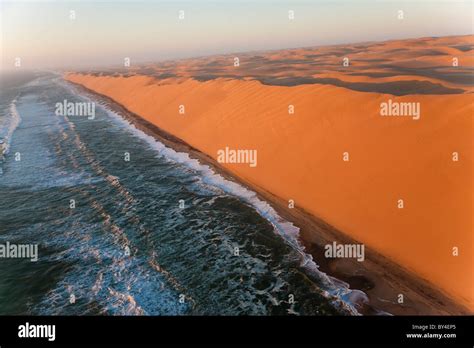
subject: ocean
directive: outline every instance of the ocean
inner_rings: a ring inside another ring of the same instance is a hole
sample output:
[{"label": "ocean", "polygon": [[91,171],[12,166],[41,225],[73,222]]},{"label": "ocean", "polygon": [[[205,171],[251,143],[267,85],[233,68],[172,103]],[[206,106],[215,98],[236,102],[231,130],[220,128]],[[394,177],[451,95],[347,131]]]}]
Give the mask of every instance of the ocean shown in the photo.
[{"label": "ocean", "polygon": [[38,260],[0,257],[0,315],[354,315],[358,314],[352,302],[364,295],[318,270],[317,264],[298,242],[298,227],[284,220],[266,203],[249,190],[224,178],[210,168],[185,154],[177,152],[133,127],[118,114],[97,102],[94,118],[56,115],[55,105],[66,100],[73,102],[96,102],[81,93],[55,73],[43,72],[3,74],[0,102],[0,243],[38,245]]}]

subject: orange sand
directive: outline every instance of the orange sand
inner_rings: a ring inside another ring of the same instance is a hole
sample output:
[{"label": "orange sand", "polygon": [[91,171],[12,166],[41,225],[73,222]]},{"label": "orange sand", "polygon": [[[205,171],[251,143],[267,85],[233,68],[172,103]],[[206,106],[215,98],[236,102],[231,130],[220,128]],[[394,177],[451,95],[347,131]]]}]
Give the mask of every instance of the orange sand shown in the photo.
[{"label": "orange sand", "polygon": [[[217,78],[202,82],[189,78],[167,78],[164,82],[149,76],[137,75],[129,77],[96,76],[84,74],[68,74],[67,79],[110,97],[130,110],[216,159],[218,149],[257,149],[258,165],[254,169],[245,164],[223,164],[237,175],[285,199],[293,199],[296,205],[321,218],[357,240],[364,243],[432,282],[463,304],[474,310],[473,282],[472,189],[472,122],[474,99],[467,87],[465,93],[445,95],[411,95],[397,96],[372,92],[360,92],[332,85],[310,84],[289,87],[265,85],[258,81]],[[380,103],[388,100],[421,102],[421,119],[416,121],[408,117],[383,117],[379,115]],[[405,209],[397,209],[397,199],[404,199]],[[288,115],[288,104],[295,105],[295,115]],[[459,152],[459,162],[452,162],[453,151]],[[179,115],[178,110],[180,104],[185,105],[185,115]],[[459,247],[459,257],[452,256],[452,249]],[[350,161],[343,161],[344,151],[349,152]],[[404,47],[398,40],[397,47]]]}]

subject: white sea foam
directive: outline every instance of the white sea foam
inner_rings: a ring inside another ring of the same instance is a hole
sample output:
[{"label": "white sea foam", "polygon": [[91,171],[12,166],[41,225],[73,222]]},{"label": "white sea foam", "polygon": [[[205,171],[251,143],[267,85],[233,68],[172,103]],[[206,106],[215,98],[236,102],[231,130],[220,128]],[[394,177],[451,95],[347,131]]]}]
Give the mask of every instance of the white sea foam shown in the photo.
[{"label": "white sea foam", "polygon": [[[95,101],[97,105],[101,108],[114,120],[119,124],[125,127],[136,136],[143,140],[158,153],[166,159],[182,164],[198,173],[202,178],[203,182],[216,187],[229,194],[237,197],[254,208],[259,214],[271,223],[278,234],[301,255],[301,267],[322,283],[323,287],[323,295],[330,299],[334,300],[334,303],[341,306],[355,316],[360,314],[355,307],[356,304],[361,303],[368,302],[367,295],[362,291],[350,289],[347,283],[330,276],[319,270],[319,266],[314,261],[312,255],[306,253],[304,247],[299,240],[299,228],[292,223],[284,219],[266,202],[260,199],[256,193],[235,182],[226,179],[222,176],[214,171],[208,166],[201,163],[196,159],[191,158],[187,153],[178,152],[166,146],[151,136],[138,129],[131,123],[119,114],[111,110],[103,103]],[[78,92],[76,88],[68,83],[60,83],[73,93],[84,99],[90,101],[94,101],[91,97]]]},{"label": "white sea foam", "polygon": [[0,146],[0,160],[4,155],[8,154],[11,144],[12,137],[14,132],[21,122],[21,118],[17,110],[16,105],[16,97],[11,103],[9,109],[10,118],[8,122],[5,134],[1,140],[4,142]]}]

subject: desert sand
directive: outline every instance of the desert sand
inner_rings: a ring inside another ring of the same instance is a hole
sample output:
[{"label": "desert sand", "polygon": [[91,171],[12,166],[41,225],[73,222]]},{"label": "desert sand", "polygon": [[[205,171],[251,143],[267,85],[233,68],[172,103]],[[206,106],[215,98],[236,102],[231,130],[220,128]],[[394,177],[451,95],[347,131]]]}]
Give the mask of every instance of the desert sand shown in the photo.
[{"label": "desert sand", "polygon": [[[219,163],[228,171],[256,189],[276,196],[282,210],[287,200],[294,200],[297,210],[325,222],[351,239],[365,244],[369,249],[391,260],[469,310],[474,311],[473,279],[472,188],[472,118],[474,109],[472,69],[474,36],[457,37],[428,38],[198,58],[129,68],[67,73],[66,79],[112,99],[133,113],[216,160],[218,151],[227,147],[234,149],[255,149],[258,153],[258,165]],[[419,119],[407,116],[380,116],[380,104],[388,101],[418,103],[421,111]],[[307,225],[301,236],[307,240],[318,239],[318,230]],[[349,66],[343,66],[343,57],[349,58]],[[239,57],[240,65],[234,66],[234,57]],[[457,248],[459,255],[453,256],[453,248]],[[453,66],[453,58],[457,58],[458,66]],[[383,300],[395,302],[396,297]],[[288,112],[291,104],[295,113]]]}]

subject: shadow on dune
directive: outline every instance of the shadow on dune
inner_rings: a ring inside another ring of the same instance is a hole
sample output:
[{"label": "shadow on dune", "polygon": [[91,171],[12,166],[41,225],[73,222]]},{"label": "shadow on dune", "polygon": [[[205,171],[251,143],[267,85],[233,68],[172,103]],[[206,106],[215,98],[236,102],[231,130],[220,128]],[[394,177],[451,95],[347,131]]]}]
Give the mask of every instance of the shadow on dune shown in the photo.
[{"label": "shadow on dune", "polygon": [[390,94],[400,96],[404,95],[417,94],[460,94],[466,92],[462,89],[449,88],[440,84],[436,84],[426,81],[403,81],[376,83],[354,82],[348,82],[333,78],[294,77],[282,78],[276,78],[268,77],[259,79],[263,84],[281,86],[294,86],[304,84],[327,84],[362,92],[373,92]]}]

